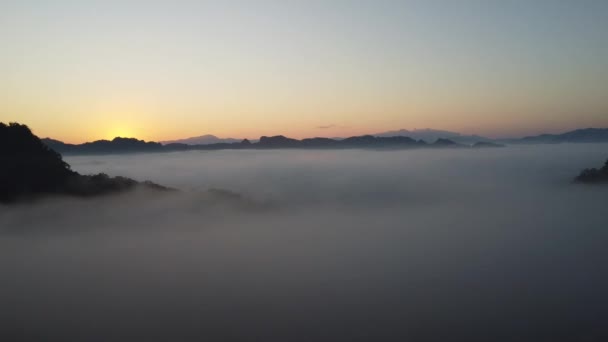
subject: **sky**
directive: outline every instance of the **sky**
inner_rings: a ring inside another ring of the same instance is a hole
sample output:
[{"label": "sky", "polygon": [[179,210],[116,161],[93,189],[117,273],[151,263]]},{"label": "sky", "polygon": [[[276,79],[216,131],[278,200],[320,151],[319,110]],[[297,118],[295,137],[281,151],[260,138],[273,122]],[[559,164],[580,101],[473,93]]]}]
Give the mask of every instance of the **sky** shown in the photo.
[{"label": "sky", "polygon": [[249,138],[279,134],[299,138],[317,136],[345,136],[399,129],[434,128],[495,137],[517,136],[587,127],[608,127],[608,0],[472,1],[313,1],[20,1],[0,0],[0,120],[27,123],[37,135],[75,143],[124,135],[158,141],[210,134],[222,137]]}]

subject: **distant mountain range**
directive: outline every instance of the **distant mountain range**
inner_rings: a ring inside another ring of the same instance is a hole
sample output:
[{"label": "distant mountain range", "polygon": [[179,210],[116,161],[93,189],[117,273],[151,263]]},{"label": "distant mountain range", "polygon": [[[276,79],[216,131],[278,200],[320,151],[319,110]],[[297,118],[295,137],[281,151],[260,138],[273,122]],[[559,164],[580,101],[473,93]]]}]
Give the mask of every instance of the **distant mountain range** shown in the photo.
[{"label": "distant mountain range", "polygon": [[196,137],[192,137],[184,139],[173,140],[167,141],[163,141],[160,143],[164,145],[173,144],[199,145],[204,145],[222,143],[236,143],[241,141],[243,139],[225,138],[219,138],[214,135],[209,134]]},{"label": "distant mountain range", "polygon": [[[116,138],[112,140],[102,140],[81,144],[67,144],[60,141],[48,138],[41,140],[54,150],[63,154],[103,154],[145,152],[163,152],[193,150],[248,149],[281,149],[285,148],[330,149],[365,148],[380,149],[403,148],[440,147],[469,147],[478,148],[501,147],[505,144],[534,144],[557,143],[593,143],[608,142],[608,128],[590,128],[576,130],[559,134],[546,134],[514,139],[495,140],[475,135],[462,135],[455,132],[427,129],[409,131],[403,130],[385,132],[372,135],[356,136],[345,138],[310,138],[299,140],[286,137],[281,135],[270,137],[263,136],[257,141],[230,139],[222,139],[212,136],[204,136],[176,141],[188,141],[189,143],[166,142],[162,144],[157,142],[148,142],[132,138]],[[200,138],[209,143],[193,144],[195,140]],[[211,143],[215,137],[222,142]]]},{"label": "distant mountain range", "polygon": [[559,134],[544,134],[533,136],[529,136],[516,139],[503,139],[499,141],[506,143],[527,144],[542,144],[565,143],[603,143],[608,142],[608,128],[588,128],[584,129],[579,129]]},{"label": "distant mountain range", "polygon": [[101,140],[77,145],[64,143],[60,141],[47,138],[41,140],[49,147],[62,154],[108,154],[142,152],[163,152],[197,150],[245,149],[283,149],[290,148],[313,149],[335,149],[366,148],[379,149],[402,148],[448,147],[457,148],[469,148],[469,145],[460,144],[448,139],[440,139],[430,144],[422,140],[417,140],[407,137],[398,136],[392,137],[375,137],[371,135],[349,137],[341,140],[326,138],[311,138],[299,140],[280,135],[270,137],[262,136],[257,143],[245,139],[240,142],[192,145],[179,143],[172,143],[164,145],[156,142],[148,142],[131,138],[116,138],[110,141],[106,140]]},{"label": "distant mountain range", "polygon": [[403,129],[373,134],[374,136],[379,137],[406,136],[418,140],[423,140],[427,142],[433,142],[439,139],[448,139],[465,144],[472,144],[478,142],[491,142],[492,139],[476,135],[463,135],[457,132],[431,129],[427,128],[428,129],[419,129],[411,130]]},{"label": "distant mountain range", "polygon": [[542,134],[534,136],[529,136],[521,138],[499,139],[491,139],[486,137],[475,135],[463,135],[459,133],[450,131],[429,129],[419,129],[410,131],[404,129],[374,134],[374,136],[382,137],[393,136],[407,136],[417,140],[420,139],[430,142],[441,138],[445,139],[449,139],[455,142],[466,144],[474,144],[478,142],[491,142],[509,144],[536,144],[559,143],[601,143],[608,142],[608,128],[584,128],[570,131],[558,134]]},{"label": "distant mountain range", "polygon": [[[478,142],[487,142],[492,141],[492,139],[476,135],[463,135],[457,132],[431,129],[427,128],[428,129],[417,129],[411,130],[403,129],[372,134],[370,135],[377,137],[391,137],[398,136],[409,137],[416,140],[423,140],[426,142],[431,143],[439,139],[448,139],[465,144],[472,144]],[[221,143],[234,143],[239,142],[243,139],[227,138],[219,138],[214,135],[209,134],[200,136],[160,142],[164,145],[175,144],[200,145],[205,145]],[[343,137],[331,137],[332,140],[341,140],[346,139]]]}]

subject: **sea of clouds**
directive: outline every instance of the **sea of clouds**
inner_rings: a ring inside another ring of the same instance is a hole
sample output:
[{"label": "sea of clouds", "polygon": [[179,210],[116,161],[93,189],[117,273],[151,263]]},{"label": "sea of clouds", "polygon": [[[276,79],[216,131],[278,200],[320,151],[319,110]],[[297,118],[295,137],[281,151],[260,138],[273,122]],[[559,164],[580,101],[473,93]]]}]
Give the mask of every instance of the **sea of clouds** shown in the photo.
[{"label": "sea of clouds", "polygon": [[572,184],[572,179],[583,167],[600,167],[608,157],[607,144],[562,144],[483,149],[431,149],[391,151],[335,150],[194,151],[177,153],[66,157],[74,170],[84,174],[101,172],[152,181],[181,190],[170,194],[140,192],[92,199],[50,198],[0,209],[0,340],[125,341],[559,341],[599,341],[608,336],[608,187]]}]

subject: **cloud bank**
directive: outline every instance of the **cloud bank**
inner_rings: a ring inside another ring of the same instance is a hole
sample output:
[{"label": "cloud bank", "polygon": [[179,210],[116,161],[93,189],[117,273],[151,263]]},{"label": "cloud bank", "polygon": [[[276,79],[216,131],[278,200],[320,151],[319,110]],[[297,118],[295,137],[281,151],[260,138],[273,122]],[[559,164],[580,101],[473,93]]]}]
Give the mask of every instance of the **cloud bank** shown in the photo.
[{"label": "cloud bank", "polygon": [[183,190],[178,194],[154,197],[144,192],[88,200],[49,199],[14,207],[0,207],[0,270],[3,276],[0,298],[0,336],[4,340],[60,339],[66,341],[144,340],[149,341],[183,340],[380,341],[512,340],[537,341],[599,339],[607,334],[608,272],[605,266],[608,219],[605,212],[608,194],[605,188],[574,185],[570,180],[583,168],[600,164],[606,159],[606,144],[525,146],[491,150],[327,151],[220,151],[65,158],[75,170],[84,174],[101,172],[152,181]]}]

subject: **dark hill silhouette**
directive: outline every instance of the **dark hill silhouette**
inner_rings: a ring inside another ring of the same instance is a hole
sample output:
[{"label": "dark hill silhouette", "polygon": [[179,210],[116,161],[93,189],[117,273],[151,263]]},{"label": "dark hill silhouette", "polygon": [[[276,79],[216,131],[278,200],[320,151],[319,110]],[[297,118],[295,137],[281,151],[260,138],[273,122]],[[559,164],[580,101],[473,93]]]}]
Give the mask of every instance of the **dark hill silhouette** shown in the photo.
[{"label": "dark hill silhouette", "polygon": [[588,169],[584,169],[575,179],[575,181],[581,183],[594,184],[601,183],[608,184],[608,159],[603,167],[599,169],[594,168]]},{"label": "dark hill silhouette", "polygon": [[449,139],[445,139],[441,138],[439,139],[438,139],[430,146],[437,147],[465,147],[465,145],[459,144]]},{"label": "dark hill silhouette", "polygon": [[301,142],[303,147],[306,148],[335,148],[339,145],[339,141],[328,138],[318,137],[314,137],[316,138],[311,138],[303,139]]},{"label": "dark hill silhouette", "polygon": [[234,143],[239,142],[242,140],[231,138],[220,138],[214,135],[208,134],[200,136],[187,138],[185,139],[180,139],[160,142],[164,145],[174,144],[197,145],[204,145],[222,143]]},{"label": "dark hill silhouette", "polygon": [[346,138],[337,142],[346,147],[358,148],[356,147],[369,147],[373,148],[390,147],[395,147],[399,146],[406,147],[413,147],[418,145],[416,141],[412,138],[399,136],[387,137],[375,137],[371,135],[364,135],[362,136],[358,136]]},{"label": "dark hill silhouette", "polygon": [[163,150],[162,144],[155,142],[148,142],[132,138],[127,138],[117,137],[112,140],[100,140],[92,142],[88,142],[80,145],[66,144],[60,141],[47,138],[43,139],[43,142],[53,149],[61,153],[86,154],[113,154],[122,153],[145,152],[159,152]]},{"label": "dark hill silhouette", "polygon": [[[44,195],[53,195],[92,196],[129,190],[140,187],[156,190],[169,190],[169,189],[150,182],[141,183],[125,177],[110,177],[104,174],[88,176],[80,174],[72,170],[59,154],[35,136],[27,126],[15,123],[5,124],[0,122],[0,203],[8,203],[23,199],[29,199]],[[126,142],[122,142],[131,145],[131,141]]]},{"label": "dark hill silhouette", "polygon": [[288,138],[279,134],[278,136],[266,137],[268,136],[262,136],[259,141],[256,145],[261,148],[286,148],[301,147],[301,143],[299,140]]}]

